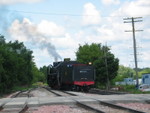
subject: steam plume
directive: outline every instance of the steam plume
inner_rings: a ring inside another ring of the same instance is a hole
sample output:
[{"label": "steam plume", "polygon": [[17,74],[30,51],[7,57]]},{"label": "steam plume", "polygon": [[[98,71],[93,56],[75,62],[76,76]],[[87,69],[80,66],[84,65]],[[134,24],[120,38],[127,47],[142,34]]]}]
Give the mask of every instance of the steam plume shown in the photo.
[{"label": "steam plume", "polygon": [[38,46],[42,49],[47,49],[47,50],[49,54],[50,55],[54,57],[54,59],[59,59],[57,58],[61,59],[61,56],[57,53],[55,48],[50,42],[50,37],[48,37],[48,36],[44,34],[39,31],[37,25],[36,25],[32,23],[27,19],[26,18],[22,20],[24,21],[20,22],[19,20],[16,20],[14,21],[9,29],[9,33],[12,35],[10,36],[17,37],[18,40],[23,41],[29,41]]}]

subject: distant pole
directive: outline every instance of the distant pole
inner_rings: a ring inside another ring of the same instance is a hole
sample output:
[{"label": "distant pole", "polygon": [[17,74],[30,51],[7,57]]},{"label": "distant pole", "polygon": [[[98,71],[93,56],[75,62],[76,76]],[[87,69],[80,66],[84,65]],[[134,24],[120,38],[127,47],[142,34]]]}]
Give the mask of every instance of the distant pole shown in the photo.
[{"label": "distant pole", "polygon": [[107,85],[106,89],[109,90],[110,86],[109,77],[108,70],[107,57],[107,42],[104,48],[104,52],[105,62],[106,69],[107,79]]},{"label": "distant pole", "polygon": [[138,76],[138,69],[137,56],[136,44],[135,33],[135,32],[139,31],[143,31],[141,30],[135,30],[134,23],[135,22],[140,22],[143,20],[137,20],[135,19],[139,19],[143,17],[138,17],[132,18],[134,17],[130,18],[126,18],[123,20],[132,20],[130,21],[124,21],[124,23],[132,23],[132,30],[126,31],[127,32],[133,32],[133,41],[134,55],[135,65],[136,79],[136,87],[140,86],[139,85]]}]

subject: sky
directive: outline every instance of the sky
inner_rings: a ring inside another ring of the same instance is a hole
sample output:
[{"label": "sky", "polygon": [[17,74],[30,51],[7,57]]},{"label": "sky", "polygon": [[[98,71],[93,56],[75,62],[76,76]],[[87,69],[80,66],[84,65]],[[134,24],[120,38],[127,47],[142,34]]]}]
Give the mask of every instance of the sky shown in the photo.
[{"label": "sky", "polygon": [[149,58],[150,50],[150,0],[0,0],[0,34],[5,36],[6,41],[13,41],[18,40],[24,43],[27,48],[33,51],[34,60],[38,68],[46,65],[46,66],[57,60],[59,61],[65,58],[70,58],[73,60],[77,59],[75,53],[78,49],[80,45],[96,43],[101,43],[102,45],[106,45],[110,47],[111,51],[119,60],[119,64],[129,67],[134,68],[133,43],[133,36],[132,32],[124,32],[127,30],[132,30],[132,23],[124,23],[124,21],[131,21],[131,19],[125,20],[123,19],[134,17],[143,17],[135,19],[135,21],[142,20],[141,22],[135,22],[135,30],[144,30],[141,32],[136,32],[135,35],[137,48],[138,68],[150,67],[150,56]]}]

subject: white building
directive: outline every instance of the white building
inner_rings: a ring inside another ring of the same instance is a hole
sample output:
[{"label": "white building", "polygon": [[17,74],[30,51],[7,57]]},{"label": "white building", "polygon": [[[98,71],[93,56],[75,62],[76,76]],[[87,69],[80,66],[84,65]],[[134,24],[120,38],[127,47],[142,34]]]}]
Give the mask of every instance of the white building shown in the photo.
[{"label": "white building", "polygon": [[142,75],[142,84],[150,84],[150,73],[146,73]]},{"label": "white building", "polygon": [[135,80],[134,82],[133,78],[124,78],[124,80],[120,82],[117,82],[114,84],[119,85],[135,85]]}]

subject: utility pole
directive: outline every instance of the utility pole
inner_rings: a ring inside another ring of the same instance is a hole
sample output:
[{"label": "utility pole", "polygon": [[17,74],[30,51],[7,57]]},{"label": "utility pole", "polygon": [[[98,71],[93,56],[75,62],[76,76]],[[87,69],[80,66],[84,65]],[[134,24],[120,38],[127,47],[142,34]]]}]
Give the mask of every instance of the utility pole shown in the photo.
[{"label": "utility pole", "polygon": [[108,91],[110,87],[110,85],[109,77],[108,70],[107,57],[107,56],[107,42],[104,48],[104,56],[106,69],[107,78],[107,82],[106,85],[107,83],[106,88]]},{"label": "utility pole", "polygon": [[[133,34],[133,41],[134,55],[135,65],[136,79],[136,87],[140,86],[139,85],[138,76],[138,69],[137,56],[136,44],[135,33],[136,32],[141,31],[143,30],[135,30],[134,23],[136,22],[140,22],[143,20],[137,20],[143,18],[141,17],[137,17],[133,18],[134,17],[130,18],[126,18],[122,20],[125,20],[124,23],[132,23],[132,30],[124,31],[127,32],[132,32]],[[129,21],[128,22],[128,20],[129,20]]]}]

